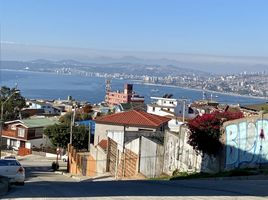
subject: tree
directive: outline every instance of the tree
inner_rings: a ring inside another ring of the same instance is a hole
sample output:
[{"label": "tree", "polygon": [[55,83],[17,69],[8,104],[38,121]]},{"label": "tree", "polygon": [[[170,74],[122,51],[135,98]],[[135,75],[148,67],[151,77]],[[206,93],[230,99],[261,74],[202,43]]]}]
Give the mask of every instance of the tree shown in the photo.
[{"label": "tree", "polygon": [[60,146],[58,147],[66,148],[70,140],[70,126],[69,126],[65,124],[57,124],[49,126],[44,130],[44,134],[49,138],[51,142],[55,147]]},{"label": "tree", "polygon": [[188,140],[188,142],[197,152],[200,151],[203,153],[210,155],[216,155],[220,150],[222,146],[221,141],[220,143],[221,131],[221,127],[224,122],[230,120],[238,119],[243,117],[243,114],[240,112],[229,112],[227,111],[223,112],[219,112],[217,111],[210,114],[206,114],[197,117],[188,122],[188,126],[190,130],[190,134]]},{"label": "tree", "polygon": [[[91,114],[87,113],[80,113],[78,110],[75,115],[75,121],[90,120],[92,120],[92,118]],[[69,112],[65,114],[66,115],[61,116],[59,120],[61,123],[70,125],[72,117],[73,117],[74,113],[73,112]]]},{"label": "tree", "polygon": [[21,94],[20,93],[16,93],[17,89],[15,88],[9,88],[5,86],[2,86],[0,90],[0,107],[5,102],[4,106],[3,107],[3,121],[10,120],[18,119],[22,108],[26,107],[26,105],[25,98],[21,96]]},{"label": "tree", "polygon": [[[58,146],[62,148],[67,148],[67,146],[70,140],[70,124],[65,124],[63,123],[59,124],[51,125],[44,130],[45,135],[48,136],[52,144],[56,147]],[[89,131],[88,127],[82,126],[77,126],[73,127],[72,141],[72,145],[77,149],[81,150],[82,149],[87,149],[88,147]]]},{"label": "tree", "polygon": [[92,108],[94,108],[89,104],[87,104],[82,108],[84,113],[89,113],[93,112]]}]

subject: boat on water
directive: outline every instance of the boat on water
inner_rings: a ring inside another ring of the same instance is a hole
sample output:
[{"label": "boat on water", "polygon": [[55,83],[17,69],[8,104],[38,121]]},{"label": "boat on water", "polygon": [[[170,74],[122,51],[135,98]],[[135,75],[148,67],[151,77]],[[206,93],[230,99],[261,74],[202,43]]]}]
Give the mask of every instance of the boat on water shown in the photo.
[{"label": "boat on water", "polygon": [[159,92],[159,90],[154,88],[155,89],[151,89],[151,92],[155,92],[153,93]]}]

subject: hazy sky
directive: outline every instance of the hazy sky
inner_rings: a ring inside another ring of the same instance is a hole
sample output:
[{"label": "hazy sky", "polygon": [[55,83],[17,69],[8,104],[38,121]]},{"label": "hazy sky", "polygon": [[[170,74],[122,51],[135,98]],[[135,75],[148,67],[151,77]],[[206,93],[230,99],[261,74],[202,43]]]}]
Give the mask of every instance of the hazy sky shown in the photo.
[{"label": "hazy sky", "polygon": [[0,0],[1,42],[7,44],[13,45],[22,44],[34,47],[35,45],[53,47],[70,47],[102,50],[131,51],[144,51],[170,53],[203,54],[230,56],[260,56],[267,57],[268,53],[268,0],[158,0],[62,0]]}]

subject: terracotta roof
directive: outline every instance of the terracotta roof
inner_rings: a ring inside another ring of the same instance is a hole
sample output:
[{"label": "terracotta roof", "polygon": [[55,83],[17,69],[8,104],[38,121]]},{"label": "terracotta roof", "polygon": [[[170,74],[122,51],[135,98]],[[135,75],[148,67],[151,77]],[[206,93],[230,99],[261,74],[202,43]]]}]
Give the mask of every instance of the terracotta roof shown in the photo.
[{"label": "terracotta roof", "polygon": [[125,125],[134,126],[149,127],[153,127],[155,128],[160,126],[166,123],[170,120],[169,118],[156,115],[147,113],[148,112],[133,110],[129,111],[120,113],[113,114],[102,117],[96,120],[96,123],[113,124]]},{"label": "terracotta roof", "polygon": [[102,149],[106,151],[108,146],[108,140],[104,139],[102,140],[97,144],[102,148]]}]

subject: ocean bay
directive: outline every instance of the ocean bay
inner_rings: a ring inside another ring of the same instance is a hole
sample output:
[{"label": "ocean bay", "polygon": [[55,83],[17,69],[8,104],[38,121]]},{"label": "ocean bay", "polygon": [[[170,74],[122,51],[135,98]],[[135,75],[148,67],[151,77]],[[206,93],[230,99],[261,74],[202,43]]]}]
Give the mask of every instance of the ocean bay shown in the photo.
[{"label": "ocean bay", "polygon": [[[17,84],[23,96],[30,99],[66,99],[69,95],[78,100],[84,100],[93,103],[98,103],[104,100],[105,90],[105,78],[99,77],[93,77],[74,75],[67,75],[39,72],[22,71],[4,70],[0,70],[0,85],[3,86],[13,87]],[[146,103],[150,102],[150,96],[156,96],[160,97],[166,94],[173,94],[173,98],[185,98],[191,101],[202,99],[203,95],[203,92],[197,90],[181,88],[172,86],[154,85],[148,85],[132,80],[112,79],[111,84],[112,90],[123,90],[124,84],[127,83],[134,83],[134,91],[145,97]],[[207,92],[207,96],[209,99],[212,93],[213,100],[226,104],[246,104],[261,103],[265,102],[265,99],[241,96],[223,94],[211,92]]]}]

